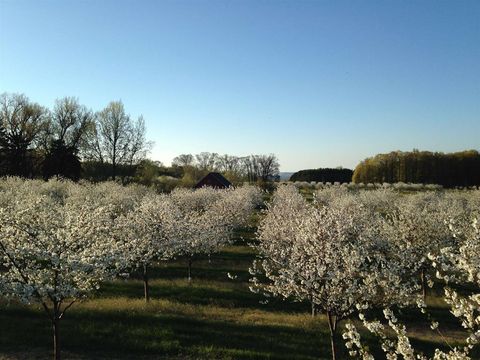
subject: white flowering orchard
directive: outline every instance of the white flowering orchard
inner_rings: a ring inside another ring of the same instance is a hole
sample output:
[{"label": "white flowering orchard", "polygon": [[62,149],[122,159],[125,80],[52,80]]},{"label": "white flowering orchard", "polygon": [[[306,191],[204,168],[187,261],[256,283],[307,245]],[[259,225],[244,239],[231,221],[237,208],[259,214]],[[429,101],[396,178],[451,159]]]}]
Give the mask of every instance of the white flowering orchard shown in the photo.
[{"label": "white flowering orchard", "polygon": [[[480,263],[478,259],[480,244],[478,228],[466,229],[466,223],[478,210],[478,192],[454,192],[447,194],[436,191],[419,193],[401,193],[395,188],[361,190],[337,186],[327,187],[316,192],[311,203],[304,199],[293,185],[279,186],[258,228],[258,258],[252,266],[252,290],[270,296],[278,296],[311,302],[327,316],[331,336],[332,358],[336,358],[335,334],[337,322],[357,312],[367,330],[378,336],[387,359],[428,359],[414,350],[408,338],[406,328],[395,315],[393,308],[408,307],[417,304],[430,320],[432,328],[437,329],[438,323],[429,317],[425,301],[427,284],[431,286],[435,277],[448,284],[448,281],[479,282]],[[469,359],[468,353],[480,338],[480,294],[476,293],[463,297],[447,285],[444,300],[451,305],[453,314],[461,319],[461,325],[470,332],[463,348],[453,348],[448,354],[436,349],[433,359]],[[343,336],[351,356],[364,359],[374,359],[367,347],[363,346],[360,336],[353,323],[348,322]],[[368,320],[371,309],[384,309],[382,321],[374,319]],[[395,333],[396,340],[391,339],[389,331]]]},{"label": "white flowering orchard", "polygon": [[0,181],[0,294],[29,303],[36,302],[42,305],[53,326],[54,358],[60,359],[60,321],[71,306],[100,287],[102,282],[114,279],[117,275],[140,268],[143,272],[145,299],[149,301],[148,268],[155,262],[186,254],[191,259],[194,255],[202,253],[210,254],[231,241],[232,230],[246,223],[255,206],[262,200],[262,194],[257,188],[251,187],[224,190],[202,189],[196,191],[178,190],[168,195],[159,195],[142,186],[123,186],[110,182],[95,185],[87,183],[76,184],[71,182],[53,180],[48,182],[10,178]]},{"label": "white flowering orchard", "polygon": [[[358,316],[365,329],[376,336],[387,359],[432,359],[436,360],[473,359],[472,351],[480,339],[480,232],[477,220],[480,216],[480,191],[445,191],[432,187],[419,189],[379,185],[361,187],[327,185],[313,191],[313,200],[305,198],[294,185],[280,185],[262,215],[254,247],[259,255],[251,267],[251,290],[269,297],[274,296],[312,303],[312,309],[324,313],[328,321],[333,359],[338,355],[338,323],[344,324],[343,336],[349,353],[353,358],[374,359],[370,349],[365,345],[354,322],[347,320]],[[188,262],[188,276],[190,280],[192,260],[198,255],[210,255],[232,242],[234,230],[247,224],[256,207],[263,202],[263,194],[258,188],[249,186],[220,190],[205,188],[197,190],[178,189],[169,194],[157,194],[142,186],[122,186],[111,182],[95,184],[54,180],[49,182],[8,178],[0,180],[0,295],[42,305],[52,324],[55,360],[60,358],[60,323],[69,308],[120,274],[142,270],[145,300],[149,300],[149,269],[158,262],[184,256]],[[442,321],[431,314],[428,305],[427,285],[432,287],[435,281],[437,287],[443,286],[443,299],[466,333],[464,342],[447,350],[438,349],[428,356],[415,349],[410,340],[408,329],[396,311],[418,306],[441,339]],[[458,291],[465,283],[471,286]]]},{"label": "white flowering orchard", "polygon": [[262,200],[262,194],[258,188],[251,186],[246,186],[239,188],[232,188],[220,190],[206,187],[197,190],[177,189],[170,194],[169,199],[174,207],[178,225],[175,232],[173,241],[179,245],[176,249],[176,255],[186,256],[188,264],[188,279],[191,280],[191,265],[196,255],[203,254],[209,255],[220,250],[220,248],[230,243],[232,239],[231,235],[234,229],[244,225],[248,220],[254,209]]},{"label": "white flowering orchard", "polygon": [[42,305],[52,324],[54,337],[54,355],[56,359],[60,358],[60,335],[59,324],[68,309],[77,301],[85,297],[93,290],[98,288],[101,282],[112,279],[125,264],[120,245],[109,235],[113,224],[113,207],[108,205],[100,206],[92,201],[90,187],[79,187],[69,182],[53,181],[46,183],[38,181],[21,181],[17,179],[9,179],[1,190],[2,206],[0,210],[0,258],[3,270],[0,274],[0,287],[4,295],[18,298],[27,303],[36,302]]},{"label": "white flowering orchard", "polygon": [[174,256],[181,247],[181,245],[175,235],[179,232],[179,226],[177,209],[173,205],[166,195],[149,194],[141,199],[133,211],[126,212],[115,219],[114,233],[111,235],[117,238],[123,249],[123,255],[126,261],[129,265],[129,270],[141,269],[143,276],[145,301],[149,301],[150,297],[149,286],[149,277],[148,270],[154,262],[161,260],[166,260]]},{"label": "white flowering orchard", "polygon": [[[436,270],[436,276],[445,283],[443,299],[450,309],[451,314],[456,317],[465,334],[463,345],[451,345],[445,341],[445,345],[449,350],[436,349],[432,356],[427,356],[413,346],[410,340],[407,327],[397,317],[393,309],[388,307],[383,310],[383,319],[369,319],[360,308],[360,319],[367,330],[378,337],[383,351],[387,359],[457,360],[473,360],[472,351],[480,342],[480,295],[477,290],[480,283],[480,263],[478,259],[480,248],[480,232],[477,226],[477,220],[473,220],[473,230],[462,232],[467,234],[459,244],[441,249],[439,254],[429,254],[432,265]],[[359,331],[353,323],[348,323],[343,334],[349,352],[352,357],[366,360],[374,359],[367,346],[363,344]],[[421,300],[418,305],[433,331],[437,332],[439,338],[445,339],[442,329],[442,319],[436,319],[429,311],[428,305]],[[474,290],[458,292],[455,286],[469,284]]]},{"label": "white flowering orchard", "polygon": [[[352,313],[355,309],[356,304],[375,301],[378,296],[378,279],[374,277],[374,270],[380,267],[379,263],[380,257],[375,257],[374,253],[379,250],[368,228],[368,213],[360,203],[356,202],[354,198],[344,196],[335,198],[328,196],[321,201],[315,200],[310,204],[301,196],[293,186],[281,186],[277,191],[258,230],[258,238],[261,242],[256,247],[259,253],[260,259],[254,263],[251,271],[254,276],[252,280],[254,290],[261,291],[274,295],[310,301],[316,309],[326,313],[331,336],[332,358],[336,358],[336,338],[338,322]],[[269,280],[265,283],[260,281],[258,275],[264,275]]]}]

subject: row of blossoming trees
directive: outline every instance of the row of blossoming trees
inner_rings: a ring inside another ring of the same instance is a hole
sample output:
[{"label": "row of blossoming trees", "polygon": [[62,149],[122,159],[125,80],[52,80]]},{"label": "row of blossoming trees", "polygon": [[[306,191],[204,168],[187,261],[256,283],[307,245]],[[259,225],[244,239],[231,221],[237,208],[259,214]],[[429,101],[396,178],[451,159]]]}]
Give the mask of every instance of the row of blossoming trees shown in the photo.
[{"label": "row of blossoming trees", "polygon": [[[479,216],[480,192],[426,192],[407,195],[390,189],[364,191],[335,186],[318,191],[312,203],[305,200],[293,185],[279,186],[259,226],[257,248],[259,255],[252,267],[252,289],[268,296],[278,296],[311,302],[313,310],[327,314],[334,360],[336,355],[337,324],[357,313],[367,329],[378,336],[388,359],[428,359],[412,347],[405,328],[394,314],[400,307],[419,306],[434,330],[441,332],[437,322],[429,313],[425,300],[427,291],[435,282],[444,287],[445,300],[468,333],[465,343],[446,351],[436,350],[433,359],[469,359],[472,349],[480,338],[480,296],[476,290],[457,292],[458,284],[474,283],[477,290],[480,279],[480,235],[474,219]],[[167,195],[158,195],[142,187],[122,187],[113,183],[77,184],[61,181],[28,181],[12,178],[0,181],[0,293],[8,297],[16,297],[28,303],[39,302],[53,325],[55,358],[60,358],[59,323],[70,307],[107,281],[139,269],[143,272],[145,299],[149,300],[148,269],[156,262],[182,256],[187,259],[190,277],[191,263],[196,254],[210,254],[229,242],[233,229],[244,224],[261,198],[261,192],[252,187],[224,190],[202,189],[196,191],[177,190]],[[343,336],[352,356],[367,359],[373,358],[352,322],[346,322]],[[383,309],[384,319],[376,319],[371,309]]]},{"label": "row of blossoming trees", "polygon": [[[430,359],[413,348],[407,334],[407,329],[394,314],[403,307],[418,306],[433,329],[442,337],[438,322],[429,312],[425,299],[428,289],[436,283],[444,288],[444,299],[468,334],[464,344],[450,347],[446,350],[436,349],[432,359],[470,359],[472,349],[480,339],[480,295],[478,288],[480,281],[480,233],[475,221],[480,209],[480,192],[430,192],[407,194],[388,189],[365,191],[358,191],[340,187],[329,188],[318,191],[311,202],[306,200],[292,184],[279,187],[267,209],[258,231],[259,242],[257,246],[259,257],[252,266],[252,289],[268,296],[277,296],[312,302],[312,310],[326,313],[331,336],[332,358],[337,358],[337,324],[348,318],[343,335],[350,355],[355,358],[374,359],[369,349],[364,344],[352,320],[352,314],[356,313],[367,329],[377,336],[387,359]],[[470,282],[474,284],[470,293],[459,294],[458,287]],[[383,309],[382,319],[378,318],[378,309]]]},{"label": "row of blossoming trees", "polygon": [[198,254],[210,254],[231,241],[232,230],[245,224],[256,205],[262,201],[262,195],[258,189],[251,187],[224,190],[204,189],[196,190],[179,190],[167,195],[155,194],[146,188],[137,186],[123,187],[114,183],[90,184],[79,184],[63,181],[40,181],[9,178],[0,181],[0,295],[21,299],[26,303],[36,302],[41,304],[53,327],[54,349],[54,359],[60,359],[60,342],[59,325],[69,308],[76,302],[88,296],[104,282],[140,269],[144,272],[145,300],[149,301],[148,269],[154,262],[186,255],[190,267],[192,258]]}]

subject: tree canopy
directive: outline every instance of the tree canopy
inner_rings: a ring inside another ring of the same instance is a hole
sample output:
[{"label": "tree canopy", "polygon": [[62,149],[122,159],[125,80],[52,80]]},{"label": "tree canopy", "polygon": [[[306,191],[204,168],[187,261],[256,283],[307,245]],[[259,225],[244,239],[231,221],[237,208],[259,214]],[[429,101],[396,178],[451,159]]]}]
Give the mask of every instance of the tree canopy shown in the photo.
[{"label": "tree canopy", "polygon": [[301,170],[295,173],[290,177],[290,181],[305,181],[309,182],[313,181],[318,182],[328,182],[335,183],[333,182],[347,183],[351,182],[353,172],[351,169],[341,168],[320,168],[314,169]]},{"label": "tree canopy", "polygon": [[23,94],[2,93],[0,97],[0,175],[18,176],[32,178],[59,176],[77,180],[81,177],[82,163],[87,161],[87,177],[91,177],[91,167],[102,170],[95,180],[124,175],[127,171],[131,177],[135,172],[135,166],[145,158],[151,144],[145,137],[146,129],[142,115],[135,122],[126,112],[122,102],[112,102],[101,111],[96,113],[79,103],[78,99],[71,97],[57,99],[53,108],[49,109],[31,101]]},{"label": "tree canopy", "polygon": [[400,182],[411,183],[438,184],[448,187],[463,187],[480,185],[480,154],[475,150],[468,150],[460,152],[450,153],[434,152],[413,150],[412,152],[407,152],[397,151],[386,154],[379,154],[375,156],[364,160],[355,169],[352,180],[356,183],[381,183],[385,182],[392,183]]}]

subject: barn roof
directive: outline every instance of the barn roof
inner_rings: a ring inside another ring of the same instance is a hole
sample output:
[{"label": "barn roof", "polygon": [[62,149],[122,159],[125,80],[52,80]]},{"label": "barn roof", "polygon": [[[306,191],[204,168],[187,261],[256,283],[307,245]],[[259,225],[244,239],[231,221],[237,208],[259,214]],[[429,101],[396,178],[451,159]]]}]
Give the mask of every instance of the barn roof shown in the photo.
[{"label": "barn roof", "polygon": [[200,188],[206,186],[217,188],[227,188],[233,185],[223,176],[219,173],[215,172],[210,172],[195,185],[195,188]]}]

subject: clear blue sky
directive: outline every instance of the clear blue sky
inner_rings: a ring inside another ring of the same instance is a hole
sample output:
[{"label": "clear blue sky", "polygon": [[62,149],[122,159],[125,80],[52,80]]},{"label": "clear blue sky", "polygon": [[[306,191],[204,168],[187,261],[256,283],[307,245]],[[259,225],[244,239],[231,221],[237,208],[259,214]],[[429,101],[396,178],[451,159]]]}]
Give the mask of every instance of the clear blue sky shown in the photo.
[{"label": "clear blue sky", "polygon": [[239,155],[255,153],[276,153],[284,171],[321,167],[353,167],[361,160],[376,153],[417,148],[425,150],[447,151],[480,148],[480,1],[453,0],[449,1],[175,1],[44,1],[0,0],[0,92],[21,92],[45,106],[52,106],[56,97],[73,96],[92,109],[99,110],[112,100],[121,99],[132,116],[145,115],[149,138],[156,142],[150,157],[167,163],[178,154],[206,151]]}]

